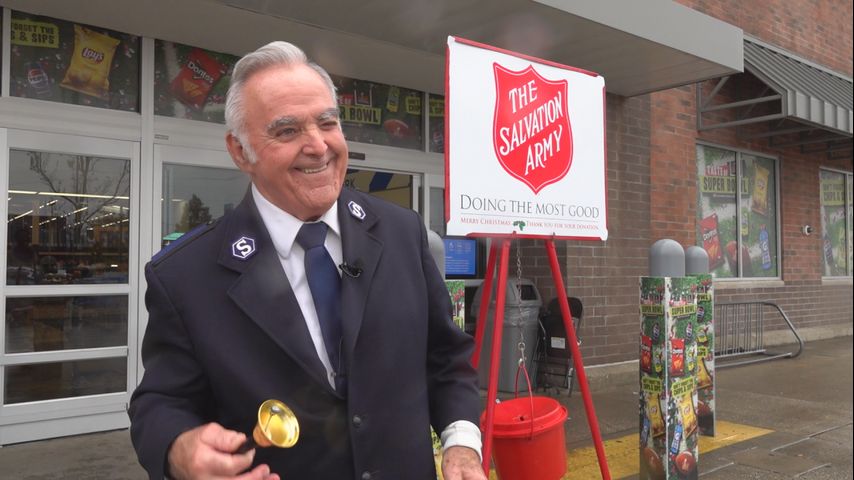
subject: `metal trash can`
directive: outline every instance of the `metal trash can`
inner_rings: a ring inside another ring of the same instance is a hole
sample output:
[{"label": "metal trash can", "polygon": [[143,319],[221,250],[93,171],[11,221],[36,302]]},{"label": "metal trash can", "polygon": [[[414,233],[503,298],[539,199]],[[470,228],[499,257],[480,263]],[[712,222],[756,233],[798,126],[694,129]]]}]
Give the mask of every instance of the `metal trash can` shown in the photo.
[{"label": "metal trash can", "polygon": [[[534,357],[538,338],[538,322],[542,300],[534,283],[527,279],[508,278],[507,280],[501,348],[500,367],[498,379],[498,390],[505,392],[514,392],[516,373],[518,368],[520,331],[524,336],[526,368],[534,389],[534,381],[536,377]],[[495,320],[496,302],[495,291],[498,283],[496,279],[493,283],[493,291],[489,305],[478,369],[479,383],[481,388],[488,388],[493,329]],[[477,317],[481,303],[483,284],[476,291],[470,312],[473,318]],[[528,389],[523,374],[520,374],[519,387],[520,393]]]}]

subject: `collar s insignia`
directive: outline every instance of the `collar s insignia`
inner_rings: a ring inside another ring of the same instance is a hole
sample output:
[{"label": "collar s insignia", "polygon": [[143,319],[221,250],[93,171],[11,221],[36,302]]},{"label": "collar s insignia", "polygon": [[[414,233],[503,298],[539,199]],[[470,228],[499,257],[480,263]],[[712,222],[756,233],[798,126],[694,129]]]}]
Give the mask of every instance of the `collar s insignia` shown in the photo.
[{"label": "collar s insignia", "polygon": [[354,201],[350,201],[347,206],[349,211],[351,215],[361,221],[365,219],[366,214],[362,207]]},{"label": "collar s insignia", "polygon": [[252,256],[256,251],[255,240],[244,236],[232,243],[232,256],[241,260],[246,260]]}]

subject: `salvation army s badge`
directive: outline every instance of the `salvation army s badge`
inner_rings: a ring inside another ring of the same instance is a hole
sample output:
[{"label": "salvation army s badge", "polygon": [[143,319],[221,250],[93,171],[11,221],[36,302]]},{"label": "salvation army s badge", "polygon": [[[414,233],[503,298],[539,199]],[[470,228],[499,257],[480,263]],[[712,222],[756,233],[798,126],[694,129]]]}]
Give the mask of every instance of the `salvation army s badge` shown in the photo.
[{"label": "salvation army s badge", "polygon": [[493,66],[496,92],[493,127],[493,143],[496,156],[505,171],[525,184],[536,194],[548,185],[557,182],[566,176],[572,163],[573,143],[567,104],[568,81],[550,81],[541,76],[531,65],[520,71],[509,70],[495,62]]},{"label": "salvation army s badge", "polygon": [[358,204],[354,201],[350,201],[348,204],[348,209],[351,215],[356,218],[360,220],[365,220],[366,214],[363,208]]},{"label": "salvation army s badge", "polygon": [[255,242],[252,238],[243,236],[232,243],[232,256],[241,260],[245,260],[252,256],[256,251]]}]

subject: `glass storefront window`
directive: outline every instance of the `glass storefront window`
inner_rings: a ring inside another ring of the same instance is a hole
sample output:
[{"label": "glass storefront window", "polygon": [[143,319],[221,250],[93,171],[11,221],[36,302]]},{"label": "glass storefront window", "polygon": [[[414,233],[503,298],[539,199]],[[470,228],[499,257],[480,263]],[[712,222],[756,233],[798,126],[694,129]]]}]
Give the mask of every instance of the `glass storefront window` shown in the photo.
[{"label": "glass storefront window", "polygon": [[820,174],[820,192],[823,271],[823,276],[852,276],[852,174],[838,172],[821,169]]},{"label": "glass storefront window", "polygon": [[6,285],[110,283],[127,283],[129,255],[129,220],[130,160],[39,151],[10,149],[7,233]]},{"label": "glass storefront window", "polygon": [[11,20],[10,92],[12,96],[128,111],[139,112],[140,70],[140,37],[106,29],[14,11]]},{"label": "glass storefront window", "polygon": [[705,249],[709,256],[710,270],[717,278],[763,278],[779,276],[777,221],[777,207],[776,162],[771,159],[698,144],[697,149],[698,183],[697,224],[697,244]]},{"label": "glass storefront window", "polygon": [[108,393],[123,392],[127,391],[127,359],[123,357],[113,358],[84,360],[49,363],[17,365],[6,366],[4,397],[6,405],[63,398],[69,398]]},{"label": "glass storefront window", "polygon": [[440,95],[430,94],[428,110],[429,118],[429,133],[430,137],[429,144],[429,151],[433,153],[445,153],[445,130],[444,117],[445,97]]},{"label": "glass storefront window", "polygon": [[777,240],[776,234],[777,228],[776,207],[776,165],[774,160],[745,154],[741,154],[742,188],[740,197],[741,213],[740,219],[742,248],[746,248],[746,253],[742,253],[742,277],[778,277]]},{"label": "glass storefront window", "polygon": [[220,217],[235,207],[242,199],[248,188],[249,180],[241,171],[234,169],[165,164],[163,168],[163,191],[161,225],[161,247],[178,238],[198,225]]},{"label": "glass storefront window", "polygon": [[444,197],[444,188],[435,187],[431,187],[429,193],[429,198],[428,198],[430,209],[429,228],[440,235],[444,237],[446,233],[446,227],[444,215],[445,198]]},{"label": "glass storefront window", "polygon": [[167,41],[155,40],[155,62],[154,111],[156,115],[190,119],[224,124],[225,99],[230,83],[230,74],[239,57]]},{"label": "glass storefront window", "polygon": [[343,131],[346,139],[350,141],[391,146],[419,150],[423,150],[423,96],[421,92],[401,87],[330,75],[336,87]]},{"label": "glass storefront window", "polygon": [[127,345],[128,313],[128,300],[126,295],[102,296],[19,297],[6,299],[5,353],[18,353],[118,346]]},{"label": "glass storefront window", "polygon": [[[176,239],[196,226],[211,220],[217,219],[235,207],[242,199],[248,188],[249,180],[240,170],[232,169],[164,164],[161,227],[161,247]],[[406,208],[412,209],[412,174],[376,171],[371,170],[347,169],[344,184],[359,191],[374,195]]]},{"label": "glass storefront window", "polygon": [[412,175],[408,174],[397,173],[368,170],[348,169],[345,178],[344,185],[359,191],[373,195],[408,209],[412,209]]}]

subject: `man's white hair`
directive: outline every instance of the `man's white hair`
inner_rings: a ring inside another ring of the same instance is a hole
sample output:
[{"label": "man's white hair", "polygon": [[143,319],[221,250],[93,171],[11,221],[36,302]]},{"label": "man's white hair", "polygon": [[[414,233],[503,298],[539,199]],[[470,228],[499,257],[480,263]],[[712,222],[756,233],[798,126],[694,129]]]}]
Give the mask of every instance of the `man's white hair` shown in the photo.
[{"label": "man's white hair", "polygon": [[327,72],[317,64],[308,60],[304,52],[298,47],[290,43],[282,41],[274,41],[263,46],[241,58],[234,67],[226,99],[225,114],[226,127],[241,143],[249,161],[255,163],[255,154],[246,138],[245,125],[245,111],[243,93],[243,87],[246,81],[256,72],[274,66],[293,66],[304,65],[314,70],[326,84],[333,100],[337,102],[336,90],[333,82]]}]

